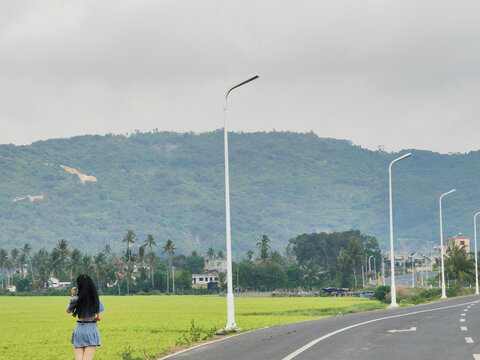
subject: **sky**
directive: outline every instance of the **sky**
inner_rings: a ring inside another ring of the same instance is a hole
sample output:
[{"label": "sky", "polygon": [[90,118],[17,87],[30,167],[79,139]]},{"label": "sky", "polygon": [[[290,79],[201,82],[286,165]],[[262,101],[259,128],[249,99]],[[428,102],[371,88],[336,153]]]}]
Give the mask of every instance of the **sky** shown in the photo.
[{"label": "sky", "polygon": [[120,134],[154,130],[205,132],[223,128],[225,94],[229,88],[257,73],[260,78],[235,90],[228,97],[228,129],[232,131],[276,131],[315,132],[318,136],[350,140],[355,144],[374,150],[381,146],[387,151],[422,149],[445,153],[479,151],[480,80],[480,1],[410,0],[323,1],[319,0],[151,0],[63,0],[21,1],[7,0],[0,3],[0,144],[29,144],[34,141],[87,134]]}]

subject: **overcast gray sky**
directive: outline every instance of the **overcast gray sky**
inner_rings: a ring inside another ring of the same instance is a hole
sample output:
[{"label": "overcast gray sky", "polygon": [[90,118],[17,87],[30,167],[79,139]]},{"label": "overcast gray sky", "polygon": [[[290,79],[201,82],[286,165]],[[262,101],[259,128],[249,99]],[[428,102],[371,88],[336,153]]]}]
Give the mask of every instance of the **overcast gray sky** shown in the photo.
[{"label": "overcast gray sky", "polygon": [[93,1],[85,0],[31,1],[3,0],[0,4],[0,143],[28,144],[36,140],[85,134],[125,133],[140,130],[208,131],[223,128],[223,97],[229,87],[253,74],[259,73],[260,79],[236,90],[229,98],[229,129],[236,131],[286,130],[303,132],[312,130],[321,137],[343,138],[372,150],[383,144],[388,152],[409,148],[426,149],[445,153],[479,150],[480,1],[408,0],[316,1],[300,0],[217,0]]}]

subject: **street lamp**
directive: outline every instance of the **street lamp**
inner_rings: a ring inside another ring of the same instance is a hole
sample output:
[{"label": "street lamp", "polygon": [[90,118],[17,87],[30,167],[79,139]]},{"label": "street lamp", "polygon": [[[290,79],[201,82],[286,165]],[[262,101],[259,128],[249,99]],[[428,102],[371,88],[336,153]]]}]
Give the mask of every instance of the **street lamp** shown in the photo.
[{"label": "street lamp", "polygon": [[446,293],[445,286],[444,265],[443,237],[442,216],[442,199],[443,197],[456,191],[456,189],[453,189],[441,195],[439,199],[439,205],[440,227],[440,235],[441,255],[440,253],[441,259],[441,269],[442,293],[441,298],[443,299],[447,298]]},{"label": "street lamp", "polygon": [[414,262],[414,256],[412,253],[412,287],[413,289],[415,285],[414,284],[415,271]]},{"label": "street lamp", "polygon": [[475,251],[475,264],[476,282],[476,290],[475,294],[477,295],[480,294],[479,291],[478,275],[478,271],[477,256],[478,258],[477,249],[477,245],[476,226],[476,218],[480,213],[480,212],[479,212],[474,215],[474,237],[475,247],[474,245]]},{"label": "street lamp", "polygon": [[389,194],[390,216],[390,249],[391,271],[391,303],[390,307],[398,307],[396,300],[395,275],[394,270],[395,264],[393,242],[393,223],[392,200],[392,190],[391,171],[392,165],[397,162],[411,156],[411,153],[408,153],[392,161],[389,166]]},{"label": "street lamp", "polygon": [[227,104],[228,96],[231,91],[258,78],[260,76],[256,75],[234,86],[227,91],[224,104],[224,142],[225,164],[225,193],[226,215],[226,239],[227,261],[227,321],[226,330],[236,329],[234,309],[234,300],[232,282],[232,263],[231,240],[230,215],[230,202],[229,179],[228,145],[227,115]]}]

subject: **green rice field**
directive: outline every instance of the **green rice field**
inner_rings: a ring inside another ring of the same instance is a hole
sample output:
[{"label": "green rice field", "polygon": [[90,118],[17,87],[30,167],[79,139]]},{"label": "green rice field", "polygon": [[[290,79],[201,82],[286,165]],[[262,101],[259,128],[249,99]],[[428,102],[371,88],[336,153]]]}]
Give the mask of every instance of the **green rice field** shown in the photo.
[{"label": "green rice field", "polygon": [[[226,323],[226,299],[218,296],[132,296],[128,297],[102,296],[102,301],[106,309],[103,320],[98,324],[102,340],[102,346],[96,349],[95,359],[101,360],[124,359],[153,359],[166,353],[171,347],[194,343],[212,335],[214,330],[224,327]],[[0,359],[5,360],[28,359],[74,359],[74,351],[69,339],[76,325],[76,320],[64,311],[69,301],[69,297],[23,297],[9,296],[0,298]],[[384,308],[386,305],[374,300],[355,298],[235,298],[237,326],[246,331],[269,326],[314,319],[340,314]]]}]

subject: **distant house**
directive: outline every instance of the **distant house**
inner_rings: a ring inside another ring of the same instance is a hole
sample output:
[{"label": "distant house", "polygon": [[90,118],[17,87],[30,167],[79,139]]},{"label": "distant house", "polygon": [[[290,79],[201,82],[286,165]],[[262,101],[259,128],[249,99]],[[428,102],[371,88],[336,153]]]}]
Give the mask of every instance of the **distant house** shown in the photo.
[{"label": "distant house", "polygon": [[465,237],[460,233],[451,238],[445,238],[446,247],[444,247],[444,254],[447,255],[447,249],[450,248],[452,249],[457,246],[458,247],[463,247],[466,253],[470,253],[470,239],[467,237]]},{"label": "distant house", "polygon": [[204,271],[207,272],[215,270],[219,272],[226,272],[227,270],[227,263],[225,259],[215,259],[205,258],[204,261]]},{"label": "distant house", "polygon": [[210,271],[212,272],[208,272],[201,274],[192,274],[192,287],[195,288],[207,288],[209,283],[218,283],[219,280],[217,271]]},{"label": "distant house", "polygon": [[16,292],[16,286],[14,285],[8,285],[7,284],[6,289],[11,292]]},{"label": "distant house", "polygon": [[57,278],[53,277],[51,277],[48,282],[48,287],[53,288],[66,288],[71,286],[72,284],[72,282],[60,282]]}]

